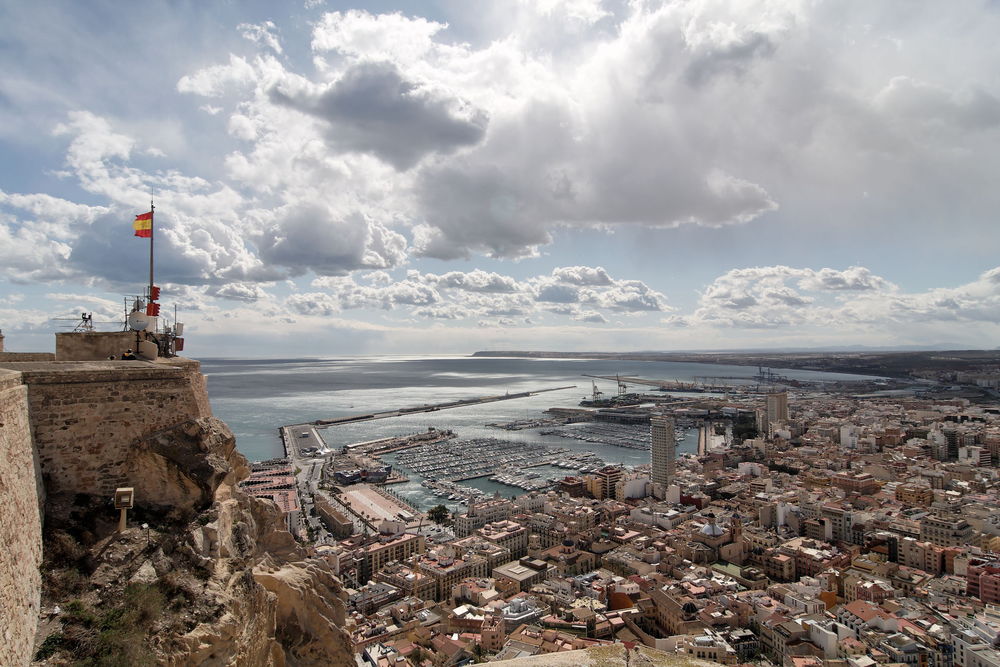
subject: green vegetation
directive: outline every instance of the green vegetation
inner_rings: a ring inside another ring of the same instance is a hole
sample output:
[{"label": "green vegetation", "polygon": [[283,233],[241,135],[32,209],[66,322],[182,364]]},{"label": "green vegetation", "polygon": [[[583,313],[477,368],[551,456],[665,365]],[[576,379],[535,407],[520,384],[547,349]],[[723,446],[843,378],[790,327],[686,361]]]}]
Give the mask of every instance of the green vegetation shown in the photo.
[{"label": "green vegetation", "polygon": [[440,504],[433,507],[427,512],[427,517],[435,523],[440,524],[444,523],[449,518],[449,512],[446,506]]},{"label": "green vegetation", "polygon": [[36,652],[34,659],[36,661],[44,660],[50,657],[58,651],[65,647],[65,642],[63,634],[58,632],[49,635],[43,641]]},{"label": "green vegetation", "polygon": [[44,659],[62,650],[67,651],[74,660],[72,664],[82,667],[117,667],[154,665],[153,657],[144,642],[162,616],[167,605],[166,585],[129,584],[125,589],[118,604],[103,605],[94,609],[79,600],[73,600],[65,607],[63,632],[49,635],[39,648],[35,659]]}]

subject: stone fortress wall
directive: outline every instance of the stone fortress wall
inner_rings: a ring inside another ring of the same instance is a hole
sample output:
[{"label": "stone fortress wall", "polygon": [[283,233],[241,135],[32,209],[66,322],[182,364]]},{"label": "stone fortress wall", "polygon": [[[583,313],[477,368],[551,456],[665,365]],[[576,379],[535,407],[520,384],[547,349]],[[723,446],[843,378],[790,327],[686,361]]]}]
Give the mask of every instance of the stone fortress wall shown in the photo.
[{"label": "stone fortress wall", "polygon": [[128,348],[136,352],[139,348],[139,340],[134,332],[98,332],[68,332],[56,333],[56,359],[63,361],[107,360],[112,354],[117,360]]},{"label": "stone fortress wall", "polygon": [[211,416],[204,380],[198,362],[176,358],[154,362],[121,361],[109,362],[66,362],[6,364],[7,368],[19,370],[26,385],[33,440],[48,493],[68,494],[81,493],[110,496],[118,486],[129,486],[125,470],[129,452],[136,441],[149,434],[188,420]]},{"label": "stone fortress wall", "polygon": [[[326,560],[310,558],[287,533],[277,505],[236,491],[235,482],[246,473],[246,460],[237,452],[231,431],[212,416],[200,363],[178,357],[153,361],[107,361],[102,345],[118,345],[113,334],[103,343],[80,339],[59,347],[73,362],[56,355],[0,354],[0,666],[28,666],[33,655],[41,592],[42,528],[46,511],[56,512],[77,494],[109,498],[116,486],[136,486],[136,505],[170,511],[214,502],[215,522],[201,523],[187,538],[199,557],[212,559],[213,586],[204,594],[224,610],[219,617],[176,639],[171,651],[157,655],[161,664],[353,664],[349,635],[343,631],[346,595]],[[124,572],[152,565],[126,561]]]},{"label": "stone fortress wall", "polygon": [[19,373],[0,369],[0,546],[0,659],[0,665],[25,665],[31,655],[39,609],[41,582],[39,567],[42,559],[41,508],[43,493],[37,459],[32,446],[26,388],[22,383]]},{"label": "stone fortress wall", "polygon": [[130,485],[126,472],[130,447],[140,439],[188,420],[212,416],[199,362],[181,358],[161,359],[155,362],[131,361],[75,362],[52,361],[53,354],[0,353],[0,546],[0,657],[0,665],[27,665],[31,659],[39,609],[41,579],[43,506],[46,495],[83,493],[110,497],[116,487]]}]

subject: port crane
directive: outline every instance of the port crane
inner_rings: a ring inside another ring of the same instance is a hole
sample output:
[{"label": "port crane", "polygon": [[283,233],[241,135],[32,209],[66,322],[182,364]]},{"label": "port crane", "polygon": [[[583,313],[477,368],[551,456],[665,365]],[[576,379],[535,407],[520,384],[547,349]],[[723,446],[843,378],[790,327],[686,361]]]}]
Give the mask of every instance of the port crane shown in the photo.
[{"label": "port crane", "polygon": [[596,381],[592,380],[592,401],[598,401],[603,394],[603,392],[599,391],[596,385]]}]

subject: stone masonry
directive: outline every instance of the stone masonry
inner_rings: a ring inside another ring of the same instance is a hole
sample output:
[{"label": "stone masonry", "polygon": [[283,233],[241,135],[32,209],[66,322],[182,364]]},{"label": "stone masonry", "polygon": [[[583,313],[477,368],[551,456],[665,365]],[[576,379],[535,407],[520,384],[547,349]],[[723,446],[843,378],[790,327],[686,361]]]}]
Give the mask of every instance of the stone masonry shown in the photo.
[{"label": "stone masonry", "polygon": [[130,448],[141,438],[181,422],[211,415],[204,382],[198,362],[182,359],[153,362],[123,361],[109,362],[6,363],[0,366],[20,372],[27,391],[32,436],[48,494],[90,494],[110,497],[116,487],[129,485],[124,469]]},{"label": "stone masonry", "polygon": [[23,665],[30,661],[39,607],[41,582],[39,568],[42,556],[41,516],[40,508],[43,498],[37,461],[34,456],[31,439],[27,403],[27,391],[18,373],[0,369],[0,503],[0,625],[0,665]]}]

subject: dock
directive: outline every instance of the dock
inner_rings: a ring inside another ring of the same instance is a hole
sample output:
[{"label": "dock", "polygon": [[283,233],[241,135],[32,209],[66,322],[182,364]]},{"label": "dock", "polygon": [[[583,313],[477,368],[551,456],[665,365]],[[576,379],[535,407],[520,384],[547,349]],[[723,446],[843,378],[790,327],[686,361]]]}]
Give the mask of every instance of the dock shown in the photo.
[{"label": "dock", "polygon": [[762,389],[756,384],[716,384],[705,382],[685,382],[670,380],[650,380],[636,377],[610,376],[583,374],[584,377],[613,381],[625,384],[653,386],[664,392],[691,393],[754,394],[767,394],[768,390]]},{"label": "dock", "polygon": [[[572,385],[499,395],[475,397],[453,401],[403,408],[380,412],[352,415],[329,419],[317,420],[309,424],[313,426],[324,427],[375,420],[436,411],[447,409],[529,397],[548,392],[571,389],[575,389],[577,385]],[[286,427],[290,428],[307,426],[305,423]]]}]

